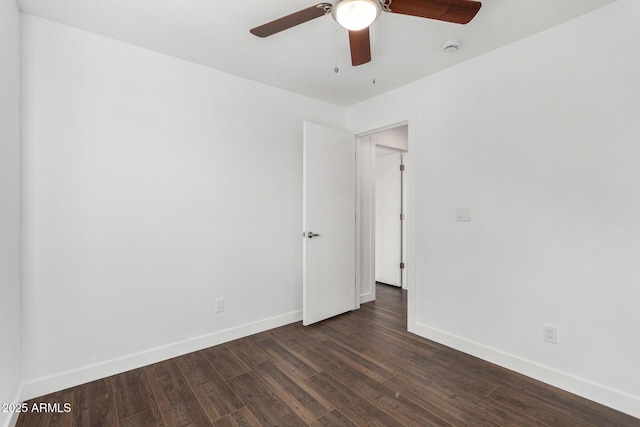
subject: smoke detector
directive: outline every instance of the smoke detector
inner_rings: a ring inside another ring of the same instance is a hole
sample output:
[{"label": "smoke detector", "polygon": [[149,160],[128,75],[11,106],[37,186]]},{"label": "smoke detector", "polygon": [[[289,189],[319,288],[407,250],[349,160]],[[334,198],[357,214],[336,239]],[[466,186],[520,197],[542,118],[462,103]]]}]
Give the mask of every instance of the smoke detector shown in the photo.
[{"label": "smoke detector", "polygon": [[450,40],[442,44],[442,51],[445,53],[450,54],[457,53],[462,47],[462,43],[458,40]]}]

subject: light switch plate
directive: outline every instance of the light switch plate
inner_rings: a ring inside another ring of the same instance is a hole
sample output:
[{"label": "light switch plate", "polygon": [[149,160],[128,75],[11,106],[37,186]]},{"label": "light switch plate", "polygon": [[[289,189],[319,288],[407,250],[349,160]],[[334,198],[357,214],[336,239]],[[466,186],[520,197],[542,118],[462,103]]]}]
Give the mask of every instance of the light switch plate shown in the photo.
[{"label": "light switch plate", "polygon": [[456,210],[456,221],[470,221],[470,208],[466,207],[457,207]]}]

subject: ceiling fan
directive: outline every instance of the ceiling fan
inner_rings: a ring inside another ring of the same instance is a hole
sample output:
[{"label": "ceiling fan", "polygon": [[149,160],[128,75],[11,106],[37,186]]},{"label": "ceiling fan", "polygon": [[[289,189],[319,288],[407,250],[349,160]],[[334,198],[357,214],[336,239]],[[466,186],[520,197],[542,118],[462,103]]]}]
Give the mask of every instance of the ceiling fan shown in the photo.
[{"label": "ceiling fan", "polygon": [[349,36],[352,65],[356,66],[364,64],[371,60],[370,38],[369,27],[380,15],[382,11],[389,13],[395,13],[461,24],[466,24],[474,18],[481,6],[481,2],[470,0],[337,0],[333,4],[324,2],[309,7],[251,29],[251,33],[259,37],[267,37],[287,29],[330,13],[337,23],[348,30]]}]

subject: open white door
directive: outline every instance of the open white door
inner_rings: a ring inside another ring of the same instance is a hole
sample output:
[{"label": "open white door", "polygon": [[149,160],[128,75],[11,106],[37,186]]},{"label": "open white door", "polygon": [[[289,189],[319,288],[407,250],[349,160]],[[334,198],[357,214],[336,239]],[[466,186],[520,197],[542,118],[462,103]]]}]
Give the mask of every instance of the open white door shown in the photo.
[{"label": "open white door", "polygon": [[378,146],[375,167],[375,281],[394,286],[400,287],[401,283],[402,241],[402,188],[401,184],[402,174],[400,167],[401,163],[401,154],[397,151]]},{"label": "open white door", "polygon": [[355,138],[352,134],[311,123],[304,122],[303,161],[303,324],[308,325],[357,308],[357,296],[355,275],[356,267],[356,244],[355,209],[356,199]]}]

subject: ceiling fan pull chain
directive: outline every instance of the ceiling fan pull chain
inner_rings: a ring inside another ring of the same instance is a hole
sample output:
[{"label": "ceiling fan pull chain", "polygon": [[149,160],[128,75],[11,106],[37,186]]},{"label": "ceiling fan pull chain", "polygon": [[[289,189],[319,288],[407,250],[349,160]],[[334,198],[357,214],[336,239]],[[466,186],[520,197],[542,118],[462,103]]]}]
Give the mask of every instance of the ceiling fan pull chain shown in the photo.
[{"label": "ceiling fan pull chain", "polygon": [[[370,39],[371,49],[372,54],[376,53],[375,52],[375,33],[376,33],[374,24],[373,23],[370,27],[371,37]],[[375,85],[376,83],[376,63],[377,62],[373,61],[372,68],[373,73],[372,80],[372,84]]]},{"label": "ceiling fan pull chain", "polygon": [[335,66],[333,71],[336,75],[339,71],[338,62],[338,49],[339,51],[338,44],[338,28],[335,29],[334,44],[334,48],[335,56],[334,60],[336,65]]}]

